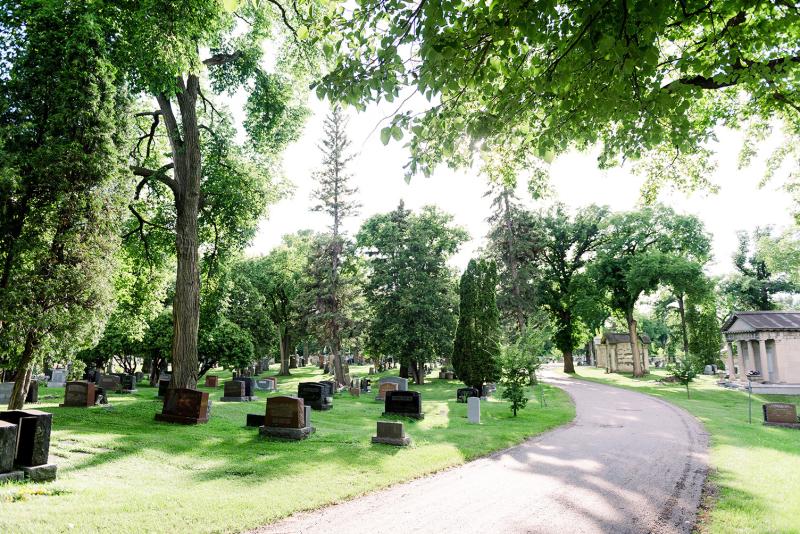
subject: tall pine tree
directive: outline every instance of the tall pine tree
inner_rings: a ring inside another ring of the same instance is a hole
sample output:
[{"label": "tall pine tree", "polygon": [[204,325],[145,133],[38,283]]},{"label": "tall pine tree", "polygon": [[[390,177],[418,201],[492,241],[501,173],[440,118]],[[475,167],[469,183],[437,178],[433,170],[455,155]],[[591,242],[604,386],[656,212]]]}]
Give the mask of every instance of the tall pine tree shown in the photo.
[{"label": "tall pine tree", "polygon": [[458,377],[468,386],[481,391],[484,383],[496,381],[500,378],[501,368],[499,359],[501,350],[500,345],[500,316],[496,302],[496,289],[498,282],[496,265],[493,261],[483,260],[471,260],[461,279],[460,288],[460,301],[459,318],[453,350],[453,366]]},{"label": "tall pine tree", "polygon": [[331,218],[330,233],[317,242],[309,267],[315,283],[312,289],[314,294],[314,322],[319,330],[323,343],[328,345],[332,356],[335,379],[339,384],[345,384],[345,370],[342,361],[342,338],[351,321],[347,316],[345,305],[353,290],[351,277],[342,276],[342,268],[347,250],[352,250],[352,243],[342,231],[342,223],[345,218],[357,214],[360,204],[353,198],[358,189],[349,184],[352,176],[346,172],[346,166],[354,157],[347,153],[350,144],[345,131],[347,121],[340,107],[335,106],[324,122],[324,138],[322,142],[323,168],[314,175],[317,186],[311,197],[318,202],[312,207],[312,211],[323,212]]}]

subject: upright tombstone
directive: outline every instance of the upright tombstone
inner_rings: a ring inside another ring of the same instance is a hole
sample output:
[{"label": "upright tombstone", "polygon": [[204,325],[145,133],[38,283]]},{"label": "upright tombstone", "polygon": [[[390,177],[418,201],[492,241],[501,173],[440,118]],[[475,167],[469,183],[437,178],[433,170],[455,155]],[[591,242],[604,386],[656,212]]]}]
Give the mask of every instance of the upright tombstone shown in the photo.
[{"label": "upright tombstone", "polygon": [[47,382],[47,387],[66,387],[67,369],[53,369],[51,375],[50,381]]},{"label": "upright tombstone", "polygon": [[50,481],[56,479],[57,465],[48,463],[49,455],[50,438],[52,423],[52,414],[36,410],[13,410],[0,412],[0,420],[17,426],[16,451],[14,457],[14,465],[23,472],[25,477],[35,482]]},{"label": "upright tombstone", "polygon": [[475,397],[480,397],[480,394],[476,388],[468,387],[462,388],[457,389],[457,403],[468,403],[468,398]]},{"label": "upright tombstone", "polygon": [[245,397],[251,397],[250,401],[251,400],[256,400],[255,391],[257,388],[257,380],[255,377],[243,376],[235,376],[232,380],[237,380],[243,382],[245,386]]},{"label": "upright tombstone", "polygon": [[384,377],[379,380],[379,385],[386,383],[393,383],[397,384],[397,391],[408,391],[408,379],[406,378],[397,377],[391,376],[387,376],[389,377]]},{"label": "upright tombstone", "polygon": [[360,385],[362,393],[367,393],[371,391],[371,379],[364,378],[362,379],[361,380]]},{"label": "upright tombstone", "polygon": [[219,377],[215,376],[208,376],[208,374],[205,378],[205,387],[209,387],[214,388],[218,387],[219,383]]},{"label": "upright tombstone", "polygon": [[14,382],[2,382],[0,385],[0,404],[7,404],[10,400],[14,385]]},{"label": "upright tombstone", "polygon": [[165,379],[159,379],[157,399],[164,399],[169,388],[170,380],[169,378]]},{"label": "upright tombstone", "polygon": [[135,374],[120,374],[121,389],[122,393],[133,393],[137,391],[137,384],[138,382]]},{"label": "upright tombstone", "polygon": [[497,384],[489,382],[483,385],[482,390],[482,397],[488,397],[497,390],[496,385]]},{"label": "upright tombstone", "polygon": [[274,391],[274,381],[267,379],[260,379],[262,380],[257,380],[256,385],[256,389],[264,391]]},{"label": "upright tombstone", "polygon": [[371,438],[372,443],[377,443],[398,446],[408,446],[411,441],[409,437],[405,435],[403,422],[397,422],[377,421],[377,435]]},{"label": "upright tombstone", "polygon": [[66,383],[64,402],[59,406],[64,407],[87,407],[94,406],[97,401],[97,389],[94,383],[86,381],[74,381]]},{"label": "upright tombstone", "polygon": [[14,465],[18,432],[18,428],[16,424],[0,420],[0,482],[14,480],[22,480],[25,474],[20,470],[15,470]]},{"label": "upright tombstone", "polygon": [[122,393],[122,386],[120,377],[117,375],[103,375],[98,383],[98,385],[104,389],[104,391],[109,392]]},{"label": "upright tombstone", "polygon": [[327,410],[332,408],[332,403],[331,398],[328,394],[328,386],[315,382],[303,382],[298,385],[298,397],[304,400],[304,404],[308,405],[315,410]]},{"label": "upright tombstone", "polygon": [[791,403],[767,403],[762,405],[764,420],[764,425],[773,426],[778,426],[792,428],[800,428],[800,422],[798,419],[796,405]]},{"label": "upright tombstone", "polygon": [[398,387],[396,383],[387,382],[387,383],[380,384],[377,396],[374,398],[378,401],[384,401],[387,393],[393,391],[397,391]]},{"label": "upright tombstone", "polygon": [[306,438],[315,430],[305,418],[306,411],[303,399],[295,397],[282,396],[267,398],[266,419],[265,425],[261,427],[259,431],[262,436],[294,440],[301,440]]},{"label": "upright tombstone", "polygon": [[248,402],[256,399],[256,397],[251,395],[247,395],[246,383],[241,380],[238,379],[229,381],[224,384],[224,395],[219,400],[223,402]]},{"label": "upright tombstone", "polygon": [[388,391],[386,394],[384,411],[383,416],[400,416],[418,419],[424,419],[424,414],[421,409],[421,397],[418,391]]},{"label": "upright tombstone", "polygon": [[325,385],[327,388],[327,394],[329,397],[333,397],[333,395],[337,392],[338,388],[338,386],[336,382],[331,380],[324,380],[326,381],[321,381],[318,383]]},{"label": "upright tombstone", "polygon": [[353,386],[349,388],[349,392],[351,396],[356,397],[360,397],[361,391],[362,390],[358,387]]},{"label": "upright tombstone", "polygon": [[469,397],[467,400],[468,422],[474,424],[480,424],[480,411],[481,401],[479,397]]},{"label": "upright tombstone", "polygon": [[29,386],[25,401],[27,403],[38,403],[39,395],[39,382],[36,380],[30,380]]},{"label": "upright tombstone", "polygon": [[155,420],[165,422],[169,422],[183,424],[192,424],[207,423],[209,417],[211,406],[207,393],[196,390],[183,388],[167,389],[166,391],[162,413],[155,415]]}]

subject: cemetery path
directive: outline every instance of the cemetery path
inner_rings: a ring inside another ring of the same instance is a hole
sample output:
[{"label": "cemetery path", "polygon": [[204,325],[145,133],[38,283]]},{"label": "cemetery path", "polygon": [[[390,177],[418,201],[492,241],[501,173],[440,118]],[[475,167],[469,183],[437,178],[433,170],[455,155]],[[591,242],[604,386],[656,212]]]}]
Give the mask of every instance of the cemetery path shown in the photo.
[{"label": "cemetery path", "polygon": [[513,447],[467,464],[313,512],[301,513],[253,532],[260,533],[368,533],[396,531],[420,533],[519,533],[691,533],[706,473],[707,435],[699,422],[688,413],[659,399],[614,387],[551,375],[546,380],[568,392],[575,402],[577,414],[574,422]]}]

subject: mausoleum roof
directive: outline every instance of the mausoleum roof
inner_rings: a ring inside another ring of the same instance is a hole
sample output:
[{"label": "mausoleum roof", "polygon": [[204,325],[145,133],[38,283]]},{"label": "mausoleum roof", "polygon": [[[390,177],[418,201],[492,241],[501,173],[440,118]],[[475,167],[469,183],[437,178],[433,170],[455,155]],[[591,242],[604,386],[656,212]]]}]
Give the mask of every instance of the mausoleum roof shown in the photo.
[{"label": "mausoleum roof", "polygon": [[800,311],[750,311],[746,312],[734,312],[725,322],[722,326],[722,332],[743,332],[766,331],[787,331],[800,330]]}]

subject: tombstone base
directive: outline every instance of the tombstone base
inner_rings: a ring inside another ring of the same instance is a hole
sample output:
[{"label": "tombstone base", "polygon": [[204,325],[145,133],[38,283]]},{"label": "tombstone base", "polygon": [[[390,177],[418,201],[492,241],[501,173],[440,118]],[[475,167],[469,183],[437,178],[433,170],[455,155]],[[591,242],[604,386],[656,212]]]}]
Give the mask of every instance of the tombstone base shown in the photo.
[{"label": "tombstone base", "polygon": [[265,420],[265,416],[262,412],[262,414],[247,414],[246,419],[246,427],[260,427],[264,426]]},{"label": "tombstone base", "polygon": [[233,397],[226,397],[224,396],[220,398],[220,402],[248,402],[257,400],[256,396]]},{"label": "tombstone base", "polygon": [[420,420],[424,419],[424,413],[411,413],[389,412],[383,412],[381,417],[390,417],[394,416],[401,417],[405,417]]},{"label": "tombstone base", "polygon": [[12,471],[4,473],[0,473],[0,483],[8,481],[20,481],[24,480],[24,473],[21,471]]},{"label": "tombstone base", "polygon": [[57,464],[45,464],[31,467],[22,466],[18,468],[24,473],[25,478],[35,482],[41,482],[52,481],[56,479],[57,468]]},{"label": "tombstone base", "polygon": [[763,425],[768,426],[773,426],[778,427],[789,428],[800,429],[800,423],[782,423],[768,422],[764,422]]},{"label": "tombstone base", "polygon": [[155,416],[155,421],[174,423],[189,425],[199,424],[203,424],[208,422],[208,417],[185,417],[176,415],[157,413]]},{"label": "tombstone base", "polygon": [[395,438],[381,437],[375,436],[371,438],[372,443],[384,444],[396,446],[406,446],[410,445],[411,441],[410,436],[405,436],[402,438]]},{"label": "tombstone base", "polygon": [[260,435],[268,437],[291,440],[302,440],[307,438],[311,434],[315,432],[315,428],[312,426],[307,426],[303,428],[292,428],[274,427],[260,426],[259,431]]},{"label": "tombstone base", "polygon": [[324,411],[332,409],[332,404],[321,404],[323,405],[317,404],[313,404],[315,405],[310,405],[311,409],[317,411]]}]

